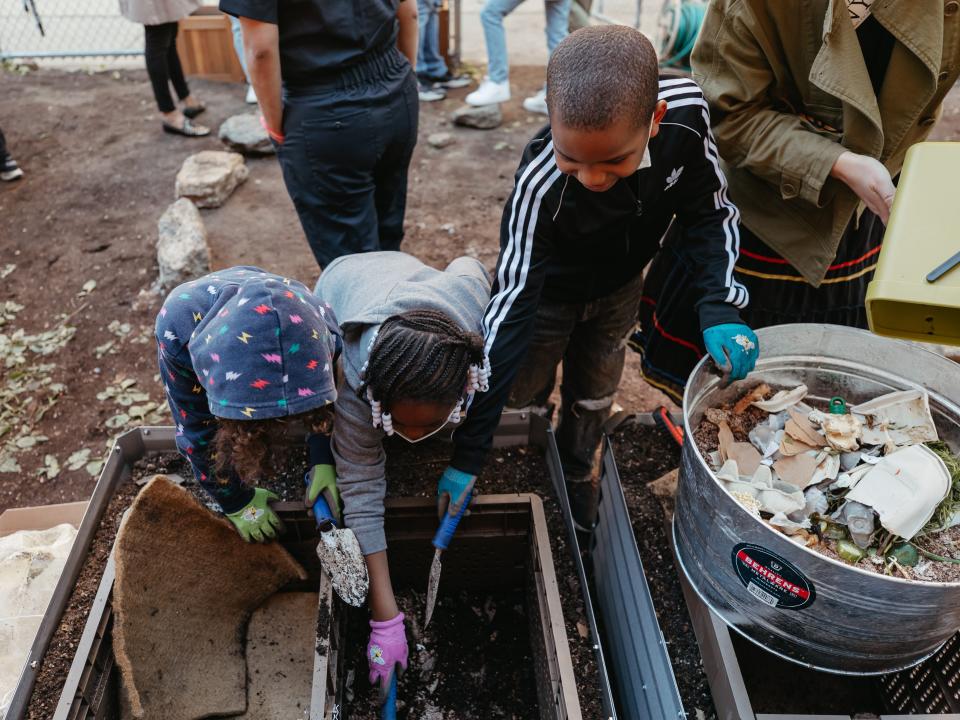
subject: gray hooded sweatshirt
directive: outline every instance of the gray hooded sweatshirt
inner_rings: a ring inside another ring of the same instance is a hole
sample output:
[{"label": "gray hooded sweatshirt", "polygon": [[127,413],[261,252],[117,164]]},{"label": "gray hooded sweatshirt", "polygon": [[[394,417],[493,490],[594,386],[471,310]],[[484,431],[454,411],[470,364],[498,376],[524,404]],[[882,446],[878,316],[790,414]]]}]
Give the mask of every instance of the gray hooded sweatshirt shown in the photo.
[{"label": "gray hooded sweatshirt", "polygon": [[425,309],[443,312],[464,329],[482,334],[482,316],[489,299],[491,284],[480,261],[467,257],[456,258],[443,272],[429,267],[412,256],[401,252],[371,252],[340,257],[325,267],[314,292],[332,307],[343,333],[343,351],[341,360],[344,378],[338,390],[332,445],[337,471],[337,483],[343,501],[345,525],[353,530],[365,556],[386,549],[383,518],[386,486],[382,428],[373,428],[371,406],[357,395],[361,369],[368,359],[368,346],[383,321],[396,314]]}]

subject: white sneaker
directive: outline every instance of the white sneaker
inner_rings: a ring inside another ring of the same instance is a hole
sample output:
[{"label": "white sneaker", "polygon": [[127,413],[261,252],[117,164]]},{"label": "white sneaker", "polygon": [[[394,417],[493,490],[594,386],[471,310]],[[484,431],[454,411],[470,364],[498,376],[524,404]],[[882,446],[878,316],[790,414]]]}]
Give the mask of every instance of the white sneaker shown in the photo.
[{"label": "white sneaker", "polygon": [[255,91],[252,85],[248,85],[245,101],[249,104],[256,104],[258,101]]},{"label": "white sneaker", "polygon": [[548,115],[548,109],[546,101],[546,89],[542,89],[533,96],[526,98],[523,102],[523,106],[528,112],[539,113],[544,115]]},{"label": "white sneaker", "polygon": [[467,95],[465,101],[468,105],[475,106],[481,106],[501,103],[509,101],[511,96],[510,91],[509,81],[505,81],[501,83],[493,82],[489,78],[485,77],[477,90]]}]

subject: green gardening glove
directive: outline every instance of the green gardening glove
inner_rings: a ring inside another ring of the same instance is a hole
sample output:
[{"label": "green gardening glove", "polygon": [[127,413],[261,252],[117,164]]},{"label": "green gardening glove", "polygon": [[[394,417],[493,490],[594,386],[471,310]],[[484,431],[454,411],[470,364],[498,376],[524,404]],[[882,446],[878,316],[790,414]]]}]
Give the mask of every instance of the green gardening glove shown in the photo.
[{"label": "green gardening glove", "polygon": [[228,519],[232,522],[243,539],[248,542],[264,542],[270,539],[275,539],[278,531],[283,531],[283,525],[276,513],[270,508],[268,502],[280,499],[275,493],[261,488],[254,488],[254,496],[248,504],[238,511],[227,515]]},{"label": "green gardening glove", "polygon": [[341,502],[339,492],[336,485],[336,474],[335,467],[330,464],[319,464],[314,466],[306,473],[305,481],[307,486],[306,505],[311,508],[322,493],[338,527],[342,527],[341,516]]}]

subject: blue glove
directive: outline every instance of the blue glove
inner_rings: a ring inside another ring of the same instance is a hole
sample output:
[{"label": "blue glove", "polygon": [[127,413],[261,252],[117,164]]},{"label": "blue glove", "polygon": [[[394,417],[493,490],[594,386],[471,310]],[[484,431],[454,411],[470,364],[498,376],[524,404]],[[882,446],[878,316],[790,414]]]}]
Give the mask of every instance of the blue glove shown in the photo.
[{"label": "blue glove", "polygon": [[731,381],[744,379],[754,368],[759,354],[759,340],[750,327],[741,323],[727,323],[710,327],[703,331],[703,338],[706,349],[718,367],[724,372],[728,372]]},{"label": "blue glove", "polygon": [[457,515],[463,503],[469,504],[472,496],[476,476],[469,474],[448,466],[445,470],[438,484],[437,496],[438,500],[438,515],[442,517],[445,511],[452,516]]}]

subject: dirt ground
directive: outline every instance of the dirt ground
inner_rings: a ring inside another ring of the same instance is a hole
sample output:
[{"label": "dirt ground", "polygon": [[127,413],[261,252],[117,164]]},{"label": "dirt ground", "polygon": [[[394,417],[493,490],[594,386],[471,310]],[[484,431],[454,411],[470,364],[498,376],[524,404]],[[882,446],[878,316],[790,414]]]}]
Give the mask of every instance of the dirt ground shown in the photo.
[{"label": "dirt ground", "polygon": [[[174,199],[174,178],[186,156],[199,150],[222,148],[214,134],[204,139],[186,139],[161,133],[145,71],[88,73],[41,70],[20,74],[0,71],[1,123],[11,151],[26,172],[24,180],[0,188],[0,334],[22,329],[31,336],[61,326],[77,328],[74,336],[38,361],[54,364],[44,376],[63,390],[44,394],[17,413],[0,446],[25,432],[32,439],[14,455],[22,471],[0,473],[0,509],[83,499],[93,491],[97,461],[116,432],[140,422],[115,417],[126,410],[120,380],[134,380],[135,403],[163,403],[151,333],[161,297],[141,294],[156,278],[156,220]],[[420,141],[412,163],[404,249],[439,268],[461,254],[473,255],[492,268],[498,255],[500,214],[523,146],[543,120],[524,111],[519,103],[542,83],[543,68],[514,68],[515,100],[505,106],[505,123],[493,132],[453,128],[447,119],[469,89],[456,91],[444,102],[421,104]],[[319,274],[273,158],[247,160],[251,176],[220,209],[203,211],[215,269],[241,263],[257,265],[311,284]],[[229,116],[248,111],[242,86],[195,80],[191,88],[210,108],[199,120],[215,129]],[[666,400],[639,380],[635,358],[630,358],[619,400],[622,406],[639,409],[655,407]],[[442,130],[454,133],[457,143],[440,151],[426,144],[427,135]],[[10,300],[24,307],[4,323],[3,305]],[[49,411],[34,423],[41,397],[51,398]],[[67,467],[70,456],[86,448],[87,456]],[[106,400],[96,397],[112,386],[116,389]],[[162,404],[153,416],[167,422]],[[97,286],[86,293],[82,287],[93,279]],[[0,361],[0,374],[14,373]],[[56,462],[60,472],[43,472]]]},{"label": "dirt ground", "polygon": [[[0,466],[0,508],[85,499],[92,491],[100,459],[111,437],[145,418],[166,422],[161,386],[157,378],[151,328],[161,297],[141,294],[156,278],[155,246],[157,218],[174,198],[174,178],[184,159],[195,151],[221,148],[214,134],[205,139],[186,139],[161,133],[145,71],[69,72],[47,69],[22,73],[0,71],[0,124],[26,176],[21,182],[0,186],[0,333],[10,335],[21,329],[47,356],[25,352],[28,363],[10,369],[1,362],[0,445],[19,443],[12,455],[21,470]],[[439,267],[461,254],[475,255],[491,268],[497,256],[500,213],[523,145],[543,120],[524,111],[519,103],[542,83],[543,67],[516,67],[511,71],[515,99],[505,106],[505,124],[492,132],[450,127],[447,117],[469,90],[454,91],[446,101],[421,105],[420,141],[412,165],[404,249]],[[241,263],[258,265],[312,284],[318,273],[273,158],[249,160],[250,178],[221,209],[203,211],[215,269]],[[248,111],[241,86],[194,80],[191,87],[210,107],[200,120],[215,129],[230,115]],[[630,355],[617,401],[632,410],[652,409],[668,400],[639,380],[636,356]],[[953,93],[936,135],[939,139],[960,137],[960,94]],[[428,146],[426,136],[440,130],[453,132],[457,143],[441,151]]]}]

